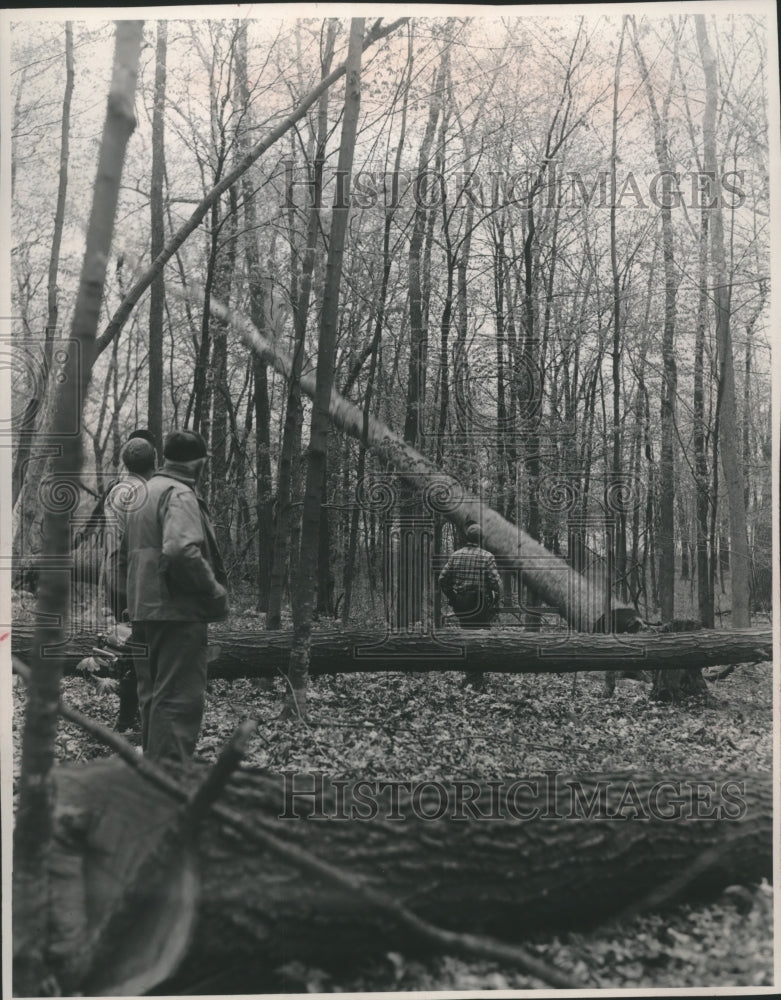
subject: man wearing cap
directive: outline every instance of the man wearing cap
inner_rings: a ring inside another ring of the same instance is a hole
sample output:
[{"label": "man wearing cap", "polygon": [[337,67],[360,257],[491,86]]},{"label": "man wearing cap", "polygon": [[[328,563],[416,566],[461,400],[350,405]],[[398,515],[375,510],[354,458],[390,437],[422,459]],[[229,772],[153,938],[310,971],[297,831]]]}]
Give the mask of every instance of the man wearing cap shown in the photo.
[{"label": "man wearing cap", "polygon": [[[481,547],[482,533],[478,524],[472,523],[466,529],[466,544],[453,553],[439,576],[439,584],[458,619],[460,627],[470,629],[489,628],[501,595],[501,578],[493,555]],[[464,684],[480,689],[484,688],[483,672],[470,670],[465,676]]]},{"label": "man wearing cap", "polygon": [[116,620],[122,621],[127,604],[126,580],[119,573],[119,555],[121,542],[125,532],[128,512],[142,502],[146,484],[154,472],[157,459],[155,448],[146,431],[133,431],[120,455],[127,472],[123,477],[111,485],[103,499],[103,510],[105,521],[103,578],[107,601]]},{"label": "man wearing cap", "polygon": [[207,675],[207,623],[228,617],[227,579],[206,504],[195,489],[208,455],[204,438],[194,431],[174,430],[167,436],[163,450],[164,464],[148,481],[145,502],[128,516],[124,547],[127,561],[128,612],[133,626],[133,642],[140,647],[136,660],[144,753],[153,759],[186,758],[193,754],[202,721]]},{"label": "man wearing cap", "polygon": [[[107,602],[117,623],[123,622],[127,606],[126,572],[120,566],[120,550],[129,511],[143,502],[147,482],[155,470],[157,456],[152,435],[147,430],[136,430],[130,436],[120,455],[127,474],[110,486],[102,500],[102,513],[104,521],[104,557],[102,569],[102,583]],[[132,728],[139,717],[136,673],[132,658],[123,656],[117,663],[119,678],[119,712],[116,724],[117,731],[123,732]]]}]

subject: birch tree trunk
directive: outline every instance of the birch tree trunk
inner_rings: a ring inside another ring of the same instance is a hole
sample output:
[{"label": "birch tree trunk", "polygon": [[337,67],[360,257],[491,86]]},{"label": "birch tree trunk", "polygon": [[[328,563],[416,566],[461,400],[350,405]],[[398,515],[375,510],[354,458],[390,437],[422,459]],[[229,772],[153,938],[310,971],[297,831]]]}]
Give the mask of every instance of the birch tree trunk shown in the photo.
[{"label": "birch tree trunk", "polygon": [[[53,794],[52,773],[62,666],[58,657],[44,656],[46,648],[64,641],[69,607],[70,570],[66,567],[41,574],[36,608],[40,624],[35,631],[35,645],[22,742],[22,757],[17,818],[14,834],[14,991],[17,995],[40,996],[51,968],[48,904],[50,889],[47,866],[53,836]],[[58,383],[52,409],[52,428],[78,427],[95,357],[95,343],[126,147],[135,126],[134,99],[143,29],[142,21],[118,21],[111,83],[87,235],[71,333],[75,346],[68,352],[63,381]],[[77,499],[76,478],[82,463],[81,435],[59,435],[60,453],[53,459],[51,483],[44,515],[45,556],[66,561],[71,552],[71,514]]]}]

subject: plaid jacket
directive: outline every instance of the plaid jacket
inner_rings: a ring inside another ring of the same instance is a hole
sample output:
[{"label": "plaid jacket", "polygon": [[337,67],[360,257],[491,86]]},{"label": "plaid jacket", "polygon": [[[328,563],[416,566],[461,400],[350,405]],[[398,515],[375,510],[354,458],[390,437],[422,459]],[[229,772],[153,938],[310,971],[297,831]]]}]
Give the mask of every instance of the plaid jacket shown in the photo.
[{"label": "plaid jacket", "polygon": [[470,587],[484,588],[486,585],[497,601],[501,594],[501,580],[495,560],[491,553],[473,543],[467,543],[466,547],[454,551],[439,577],[439,584],[443,592],[448,596]]}]

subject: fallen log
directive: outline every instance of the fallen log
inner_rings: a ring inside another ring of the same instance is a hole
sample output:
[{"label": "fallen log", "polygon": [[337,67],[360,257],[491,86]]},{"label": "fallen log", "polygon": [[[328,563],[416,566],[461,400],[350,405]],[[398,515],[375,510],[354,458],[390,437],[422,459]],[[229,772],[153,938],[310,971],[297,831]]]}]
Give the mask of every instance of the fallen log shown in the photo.
[{"label": "fallen log", "polygon": [[[290,861],[252,836],[260,829],[339,868],[354,880],[404,902],[407,909],[435,925],[516,942],[541,929],[588,928],[648,901],[658,908],[682,899],[706,898],[733,883],[750,884],[772,875],[772,788],[770,775],[655,774],[549,775],[522,781],[401,783],[338,782],[316,775],[275,775],[244,768],[233,777],[214,815],[203,823],[199,847],[201,892],[194,936],[176,976],[157,989],[164,993],[260,993],[273,986],[273,969],[293,960],[329,970],[393,950],[419,954],[432,948],[385,910],[340,884]],[[180,805],[114,758],[82,766],[66,765],[55,771],[57,806],[51,906],[64,955],[79,955],[70,914],[80,914],[80,933],[88,939],[94,915],[108,911],[143,852],[148,851]],[[204,771],[196,767],[176,774],[183,787],[195,787]],[[93,969],[81,986],[100,986],[101,971]],[[161,893],[171,894],[171,882],[161,874]],[[157,889],[152,879],[150,905]]]},{"label": "fallen log", "polygon": [[[662,670],[705,667],[772,659],[772,634],[769,629],[703,630],[693,633],[597,635],[570,632],[530,633],[514,629],[494,629],[485,633],[447,628],[433,637],[422,635],[388,635],[375,631],[325,631],[313,633],[310,672],[314,674],[365,672],[476,670],[512,673],[552,673],[635,669]],[[209,640],[219,648],[209,666],[209,677],[230,679],[274,675],[286,671],[292,639],[291,632],[238,631],[214,632]],[[79,660],[89,655],[100,640],[97,634],[72,636],[63,651],[65,672],[73,672]],[[17,625],[12,632],[12,651],[24,661],[32,655],[33,629]]]}]

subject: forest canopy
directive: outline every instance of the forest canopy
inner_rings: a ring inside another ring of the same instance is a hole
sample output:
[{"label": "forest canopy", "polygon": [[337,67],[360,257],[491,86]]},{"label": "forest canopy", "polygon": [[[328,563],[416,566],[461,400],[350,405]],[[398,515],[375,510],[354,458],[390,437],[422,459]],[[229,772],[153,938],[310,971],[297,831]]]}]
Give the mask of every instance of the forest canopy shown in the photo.
[{"label": "forest canopy", "polygon": [[[335,350],[334,385],[460,479],[467,488],[551,549],[581,561],[605,556],[604,515],[617,515],[616,570],[619,590],[650,618],[664,601],[671,618],[675,576],[689,582],[677,604],[706,621],[729,607],[729,488],[719,468],[719,447],[734,439],[739,453],[753,599],[767,608],[770,598],[770,399],[766,23],[756,15],[721,12],[710,23],[719,80],[715,111],[716,187],[708,189],[703,134],[707,84],[693,16],[413,19],[365,52]],[[147,22],[136,99],[137,126],[129,144],[102,315],[104,332],[84,414],[84,486],[96,492],[115,474],[126,434],[145,420],[199,429],[214,452],[208,491],[233,581],[250,578],[267,604],[286,401],[286,381],[257,362],[208,308],[211,298],[246,317],[290,352],[307,272],[312,271],[302,366],[314,365],[328,235],[338,195],[340,100],[314,104],[216,200],[192,235],[170,257],[160,280],[116,330],[108,325],[129,291],[206,195],[316,87],[326,60],[334,68],[346,55],[347,27],[311,19],[184,20],[168,20],[161,76],[160,23]],[[91,165],[110,71],[111,25],[75,22],[68,55],[64,22],[23,21],[12,30],[15,407],[18,427],[37,390],[47,327],[56,340],[69,327],[92,177]],[[360,442],[330,438],[320,556],[320,604],[332,607],[338,593],[380,588],[380,540],[373,510],[351,519],[359,467],[367,483],[385,471],[370,457],[359,465]],[[725,427],[720,392],[724,376],[717,340],[717,266],[709,224],[713,203],[720,207],[734,369],[735,427]],[[14,498],[37,485],[41,462],[18,463]],[[23,521],[23,548],[38,549],[31,502]],[[51,281],[53,226],[61,226],[56,281]],[[67,172],[64,216],[57,222],[58,177]],[[306,259],[314,193],[318,190],[312,259]],[[69,61],[74,71],[66,120],[63,107]],[[299,457],[294,458],[293,508],[302,477]],[[610,482],[627,491],[613,511]],[[585,527],[574,535],[566,530],[575,513]],[[62,135],[69,133],[67,163],[61,163]],[[302,419],[302,449],[310,428]]]}]

